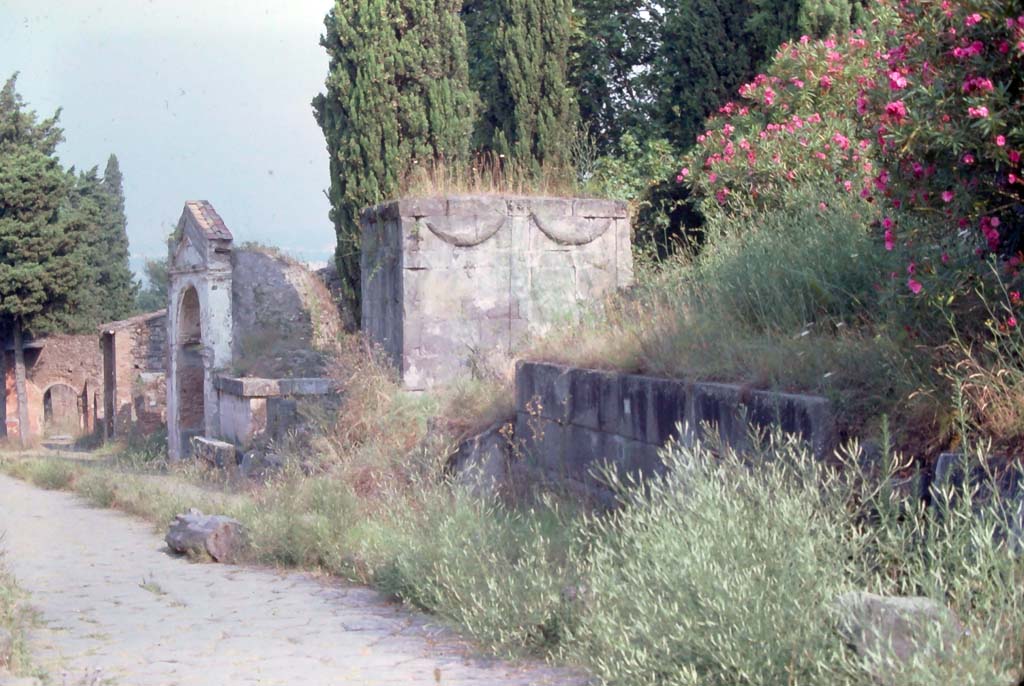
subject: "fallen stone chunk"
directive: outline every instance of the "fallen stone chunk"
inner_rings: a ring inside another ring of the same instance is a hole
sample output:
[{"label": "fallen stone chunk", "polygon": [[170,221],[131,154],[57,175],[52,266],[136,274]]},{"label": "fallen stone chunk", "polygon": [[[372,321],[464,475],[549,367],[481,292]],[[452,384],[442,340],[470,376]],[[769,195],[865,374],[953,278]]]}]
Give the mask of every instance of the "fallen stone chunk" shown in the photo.
[{"label": "fallen stone chunk", "polygon": [[191,555],[209,554],[212,559],[218,562],[230,562],[236,560],[245,543],[244,529],[239,521],[220,515],[206,515],[193,507],[188,513],[177,515],[171,524],[165,539],[168,546],[174,551]]},{"label": "fallen stone chunk", "polygon": [[964,634],[963,625],[952,610],[926,597],[888,597],[862,592],[850,592],[839,597],[834,604],[838,619],[838,631],[860,657],[872,659],[881,656],[874,668],[874,676],[881,684],[892,683],[891,671],[909,663],[920,655],[928,659],[941,660],[948,654]]}]

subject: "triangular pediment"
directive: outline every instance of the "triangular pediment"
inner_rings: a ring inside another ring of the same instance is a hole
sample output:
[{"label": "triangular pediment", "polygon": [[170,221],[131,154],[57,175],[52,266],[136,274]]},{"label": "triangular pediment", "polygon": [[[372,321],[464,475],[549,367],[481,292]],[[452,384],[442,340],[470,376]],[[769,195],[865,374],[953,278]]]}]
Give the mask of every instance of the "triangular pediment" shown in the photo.
[{"label": "triangular pediment", "polygon": [[177,269],[184,270],[200,269],[206,266],[205,251],[198,249],[195,244],[194,239],[186,234],[181,239],[175,251],[174,258],[174,264]]}]

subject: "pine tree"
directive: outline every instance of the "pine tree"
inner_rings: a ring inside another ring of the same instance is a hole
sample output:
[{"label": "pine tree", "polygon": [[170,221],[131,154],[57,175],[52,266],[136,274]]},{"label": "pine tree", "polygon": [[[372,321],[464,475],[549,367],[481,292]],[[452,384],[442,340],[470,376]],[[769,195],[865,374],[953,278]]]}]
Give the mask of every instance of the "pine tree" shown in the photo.
[{"label": "pine tree", "polygon": [[315,116],[324,133],[330,157],[330,185],[331,216],[337,235],[336,260],[345,298],[358,320],[360,234],[358,220],[359,211],[398,193],[401,181],[415,162],[465,160],[472,131],[474,100],[469,84],[464,27],[458,15],[462,0],[337,0],[325,19],[326,31],[320,42],[331,57],[325,92],[313,100]]},{"label": "pine tree", "polygon": [[6,82],[0,93],[0,322],[13,340],[15,351],[15,373],[19,423],[22,442],[26,439],[28,420],[23,343],[25,333],[45,330],[53,313],[62,310],[79,287],[79,275],[83,268],[80,254],[63,229],[60,219],[60,210],[67,194],[67,176],[56,156],[56,148],[64,136],[58,125],[59,111],[53,117],[40,121],[34,112],[26,109],[22,99],[16,90],[16,74]]},{"label": "pine tree", "polygon": [[144,268],[146,279],[146,287],[139,291],[136,302],[137,310],[141,312],[149,312],[161,309],[167,308],[169,284],[168,264],[166,260],[147,259]]}]

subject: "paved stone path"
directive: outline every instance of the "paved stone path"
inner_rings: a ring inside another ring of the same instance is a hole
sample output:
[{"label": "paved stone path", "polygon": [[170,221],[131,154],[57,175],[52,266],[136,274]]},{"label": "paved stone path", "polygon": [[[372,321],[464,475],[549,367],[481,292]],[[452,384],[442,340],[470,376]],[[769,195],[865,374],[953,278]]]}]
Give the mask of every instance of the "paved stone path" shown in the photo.
[{"label": "paved stone path", "polygon": [[521,665],[471,658],[469,649],[443,630],[429,626],[428,619],[393,604],[371,590],[298,573],[194,563],[167,555],[163,541],[150,525],[116,512],[91,508],[73,495],[46,491],[0,475],[0,546],[7,550],[6,561],[41,613],[45,624],[34,636],[34,649],[41,664],[52,670],[56,683],[100,683],[107,679],[122,686],[232,686],[236,684],[326,685],[473,684],[533,686],[582,683],[580,679],[543,665]]}]

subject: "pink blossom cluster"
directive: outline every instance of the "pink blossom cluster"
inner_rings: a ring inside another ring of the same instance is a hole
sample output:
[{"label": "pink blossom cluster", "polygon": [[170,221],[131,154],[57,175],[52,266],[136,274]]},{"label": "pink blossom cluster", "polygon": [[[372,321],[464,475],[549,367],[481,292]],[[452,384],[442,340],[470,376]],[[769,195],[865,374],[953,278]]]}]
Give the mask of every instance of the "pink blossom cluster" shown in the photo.
[{"label": "pink blossom cluster", "polygon": [[[780,48],[769,70],[738,90],[742,101],[726,105],[701,136],[678,179],[693,187],[707,216],[725,215],[751,207],[769,207],[792,183],[837,183],[845,192],[856,192],[884,216],[878,223],[884,249],[905,251],[914,269],[908,275],[908,288],[916,294],[924,289],[920,276],[950,262],[947,246],[958,240],[970,240],[975,225],[981,251],[998,252],[1010,234],[1024,233],[1020,217],[1012,218],[1005,209],[1014,203],[1024,204],[1024,173],[1021,169],[1024,112],[1005,85],[1016,80],[1024,53],[1024,16],[1001,17],[966,10],[963,1],[876,0],[876,8],[896,8],[898,18],[894,25],[884,12],[876,13],[868,29],[858,29],[845,36],[814,40],[806,36]],[[933,210],[931,222],[912,222],[898,232],[899,213],[925,207]]]}]

